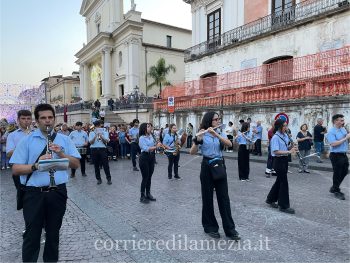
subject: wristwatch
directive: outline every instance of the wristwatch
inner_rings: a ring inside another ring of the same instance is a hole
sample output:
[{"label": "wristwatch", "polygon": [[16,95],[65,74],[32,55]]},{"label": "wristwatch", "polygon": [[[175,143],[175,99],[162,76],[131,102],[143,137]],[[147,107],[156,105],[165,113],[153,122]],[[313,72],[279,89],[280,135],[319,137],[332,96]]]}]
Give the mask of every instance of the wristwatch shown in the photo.
[{"label": "wristwatch", "polygon": [[31,169],[33,172],[37,170],[38,170],[37,163],[34,163],[31,167]]}]

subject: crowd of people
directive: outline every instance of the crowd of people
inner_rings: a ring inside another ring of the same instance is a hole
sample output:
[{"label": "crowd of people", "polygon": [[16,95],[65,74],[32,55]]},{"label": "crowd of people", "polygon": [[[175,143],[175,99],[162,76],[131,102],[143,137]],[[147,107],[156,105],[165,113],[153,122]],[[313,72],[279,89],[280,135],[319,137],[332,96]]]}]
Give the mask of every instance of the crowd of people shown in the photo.
[{"label": "crowd of people", "polygon": [[[109,162],[124,159],[131,159],[131,168],[136,172],[141,171],[142,181],[140,187],[140,202],[146,204],[157,200],[152,193],[152,177],[157,160],[156,153],[165,153],[168,159],[167,180],[183,180],[179,172],[181,147],[190,148],[190,154],[196,154],[200,150],[202,157],[200,177],[202,200],[202,224],[204,232],[213,238],[220,238],[219,227],[214,212],[213,195],[215,191],[225,234],[231,240],[240,240],[231,212],[224,152],[231,152],[234,144],[238,145],[238,172],[240,181],[249,181],[249,154],[261,155],[261,142],[263,130],[259,121],[253,125],[250,118],[245,121],[241,120],[237,129],[231,121],[227,126],[222,125],[220,115],[215,112],[207,112],[202,118],[199,129],[195,130],[190,122],[185,129],[178,129],[176,124],[170,124],[160,129],[155,129],[152,123],[140,123],[137,118],[127,125],[121,124],[104,125],[102,118],[96,118],[92,124],[77,122],[73,128],[64,123],[56,125],[54,108],[48,104],[38,104],[34,111],[35,124],[32,120],[32,113],[27,110],[19,111],[17,117],[18,130],[13,122],[1,129],[1,142],[5,149],[5,156],[10,159],[4,166],[12,166],[12,173],[17,191],[26,195],[25,199],[17,199],[17,209],[23,208],[25,226],[22,251],[23,261],[37,262],[40,248],[40,237],[43,226],[46,233],[46,243],[43,256],[44,261],[58,261],[59,232],[66,208],[67,194],[66,184],[69,177],[74,178],[79,165],[82,177],[86,176],[86,161],[93,164],[97,185],[101,185],[103,181],[100,170],[104,169],[107,184],[111,186],[114,172],[110,170]],[[294,210],[290,205],[287,173],[290,154],[300,154],[300,172],[309,172],[305,158],[310,152],[310,148],[314,142],[318,154],[322,152],[324,136],[327,136],[330,147],[330,158],[334,172],[332,185],[329,191],[338,199],[345,200],[345,196],[341,191],[340,186],[348,171],[349,164],[347,154],[350,135],[344,127],[344,115],[336,114],[332,117],[333,127],[328,132],[323,126],[323,120],[319,119],[312,136],[306,124],[301,125],[300,130],[296,136],[297,144],[293,144],[287,121],[278,118],[269,131],[269,145],[268,174],[276,174],[276,180],[266,197],[266,204],[283,212],[293,214]],[[63,160],[71,170],[61,168]],[[52,166],[45,170],[47,162]]]}]

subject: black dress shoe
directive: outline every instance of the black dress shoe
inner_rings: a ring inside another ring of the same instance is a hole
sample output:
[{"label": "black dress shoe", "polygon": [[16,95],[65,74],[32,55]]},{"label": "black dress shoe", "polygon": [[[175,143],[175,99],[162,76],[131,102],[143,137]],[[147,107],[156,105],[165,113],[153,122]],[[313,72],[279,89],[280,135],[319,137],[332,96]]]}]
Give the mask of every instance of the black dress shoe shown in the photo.
[{"label": "black dress shoe", "polygon": [[220,238],[220,234],[217,232],[208,232],[210,233],[205,233],[208,235],[213,238]]},{"label": "black dress shoe", "polygon": [[278,204],[276,202],[272,202],[268,200],[265,201],[265,202],[270,205],[270,206],[274,208],[278,208]]},{"label": "black dress shoe", "polygon": [[141,196],[140,201],[140,202],[145,204],[148,203],[149,203],[149,201],[145,196]]},{"label": "black dress shoe", "polygon": [[133,167],[133,171],[138,171],[140,170],[136,167]]},{"label": "black dress shoe", "polygon": [[239,236],[239,233],[235,230],[234,230],[230,233],[225,235],[229,238],[229,239],[237,241],[241,239]]},{"label": "black dress shoe", "polygon": [[282,212],[291,214],[295,214],[295,210],[291,208],[284,208],[280,207],[279,210],[280,211]]},{"label": "black dress shoe", "polygon": [[110,181],[109,179],[107,182],[108,185],[111,185],[112,183],[111,179]]},{"label": "black dress shoe", "polygon": [[88,175],[84,173],[84,174],[81,175],[84,177],[86,177]]},{"label": "black dress shoe", "polygon": [[100,178],[98,181],[97,179],[97,183],[99,186],[102,182],[102,180]]},{"label": "black dress shoe", "polygon": [[146,194],[146,198],[151,201],[156,201],[156,197],[155,199],[150,193],[148,194]]},{"label": "black dress shoe", "polygon": [[335,192],[334,194],[336,198],[341,200],[345,200],[345,198],[344,193],[340,192]]},{"label": "black dress shoe", "polygon": [[179,176],[177,175],[173,177],[175,178],[173,179],[179,180],[183,179]]}]

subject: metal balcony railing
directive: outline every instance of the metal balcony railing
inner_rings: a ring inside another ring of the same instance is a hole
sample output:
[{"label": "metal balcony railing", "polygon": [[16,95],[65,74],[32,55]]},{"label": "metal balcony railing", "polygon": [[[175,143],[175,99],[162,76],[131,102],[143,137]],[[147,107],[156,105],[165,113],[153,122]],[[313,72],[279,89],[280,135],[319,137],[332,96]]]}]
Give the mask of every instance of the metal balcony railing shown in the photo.
[{"label": "metal balcony railing", "polygon": [[185,51],[185,62],[186,62],[198,59],[206,55],[214,53],[228,47],[238,45],[243,42],[262,35],[286,29],[315,18],[321,15],[325,15],[347,9],[350,9],[350,0],[307,0],[280,12],[269,15],[224,33],[217,37],[201,43],[186,50]]}]

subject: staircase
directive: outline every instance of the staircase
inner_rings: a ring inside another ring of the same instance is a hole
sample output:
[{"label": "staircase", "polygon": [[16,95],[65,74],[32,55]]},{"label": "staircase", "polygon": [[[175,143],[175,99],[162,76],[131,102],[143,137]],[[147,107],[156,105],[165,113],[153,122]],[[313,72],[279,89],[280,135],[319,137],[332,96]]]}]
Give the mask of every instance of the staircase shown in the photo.
[{"label": "staircase", "polygon": [[106,110],[105,119],[105,123],[109,123],[118,125],[119,124],[128,124],[116,113],[111,112],[113,111]]}]

